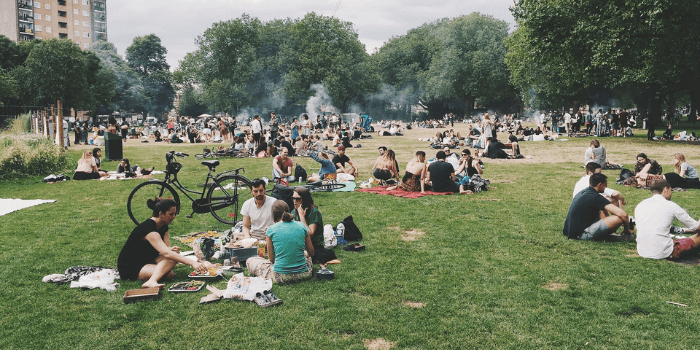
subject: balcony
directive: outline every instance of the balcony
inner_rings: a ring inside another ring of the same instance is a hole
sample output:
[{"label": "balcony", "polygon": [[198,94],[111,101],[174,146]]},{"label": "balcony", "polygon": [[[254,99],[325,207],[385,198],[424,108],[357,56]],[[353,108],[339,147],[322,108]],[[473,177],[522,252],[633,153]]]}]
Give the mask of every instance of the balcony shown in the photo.
[{"label": "balcony", "polygon": [[58,0],[57,3],[58,1],[58,5],[62,6],[66,6],[66,1],[64,0]]},{"label": "balcony", "polygon": [[20,13],[18,16],[18,20],[21,22],[26,23],[33,23],[34,18],[33,17],[31,14],[24,13]]},{"label": "balcony", "polygon": [[58,11],[59,18],[60,17],[67,17],[67,12],[65,11]]},{"label": "balcony", "polygon": [[68,34],[64,33],[59,33],[59,39],[66,39],[68,38]]},{"label": "balcony", "polygon": [[17,5],[20,10],[29,11],[31,12],[33,3],[30,1],[23,1],[21,0],[17,2]]},{"label": "balcony", "polygon": [[67,23],[65,22],[60,22],[58,23],[60,28],[67,28]]}]

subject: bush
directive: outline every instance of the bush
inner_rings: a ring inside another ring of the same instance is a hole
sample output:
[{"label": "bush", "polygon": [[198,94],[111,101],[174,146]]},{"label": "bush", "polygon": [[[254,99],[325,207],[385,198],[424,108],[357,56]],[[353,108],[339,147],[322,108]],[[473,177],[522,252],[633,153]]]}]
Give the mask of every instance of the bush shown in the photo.
[{"label": "bush", "polygon": [[32,176],[47,175],[51,173],[58,173],[70,169],[73,165],[63,149],[49,140],[42,137],[26,135],[6,135],[0,139],[0,179],[9,179],[18,178],[24,176]]}]

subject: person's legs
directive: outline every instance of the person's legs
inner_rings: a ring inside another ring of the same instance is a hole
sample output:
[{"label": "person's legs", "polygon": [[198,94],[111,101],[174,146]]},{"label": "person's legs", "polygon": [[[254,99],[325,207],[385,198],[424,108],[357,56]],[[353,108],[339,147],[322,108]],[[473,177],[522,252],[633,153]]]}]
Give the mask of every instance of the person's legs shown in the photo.
[{"label": "person's legs", "polygon": [[170,279],[174,277],[173,268],[177,265],[177,261],[167,259],[160,255],[156,260],[156,264],[147,264],[139,271],[138,279],[147,281],[141,286],[145,288],[152,287],[161,287],[165,285],[157,282],[164,277]]},{"label": "person's legs", "polygon": [[676,240],[674,240],[674,246],[673,251],[669,259],[674,260],[672,259],[677,259],[689,252],[694,251],[700,244],[700,238],[697,234],[690,237],[687,237]]},{"label": "person's legs", "polygon": [[614,216],[608,216],[594,223],[590,226],[585,229],[580,239],[583,240],[591,240],[596,241],[605,239],[608,236],[614,233],[623,223],[621,218],[613,215]]},{"label": "person's legs", "polygon": [[273,263],[266,259],[259,257],[255,256],[247,259],[246,262],[246,267],[252,275],[266,279],[270,279],[274,276]]}]

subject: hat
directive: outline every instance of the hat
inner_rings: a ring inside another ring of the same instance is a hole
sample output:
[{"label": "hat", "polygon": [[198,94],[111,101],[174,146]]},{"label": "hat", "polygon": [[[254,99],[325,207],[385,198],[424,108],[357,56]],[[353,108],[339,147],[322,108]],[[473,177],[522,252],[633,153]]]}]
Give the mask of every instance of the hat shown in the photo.
[{"label": "hat", "polygon": [[341,151],[339,150],[344,150],[347,148],[345,146],[341,145],[342,146],[338,146],[338,150]]}]

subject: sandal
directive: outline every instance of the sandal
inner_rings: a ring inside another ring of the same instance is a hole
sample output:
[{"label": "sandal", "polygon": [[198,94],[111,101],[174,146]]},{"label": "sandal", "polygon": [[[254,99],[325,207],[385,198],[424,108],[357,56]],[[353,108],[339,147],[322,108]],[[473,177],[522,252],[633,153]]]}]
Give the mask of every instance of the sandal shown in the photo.
[{"label": "sandal", "polygon": [[265,291],[264,294],[267,298],[269,301],[269,306],[278,305],[282,304],[284,302],[276,296],[271,290],[267,290],[269,291]]},{"label": "sandal", "polygon": [[346,246],[342,248],[343,250],[347,251],[360,252],[365,250],[366,248],[367,247],[358,243],[357,243],[355,244]]}]

